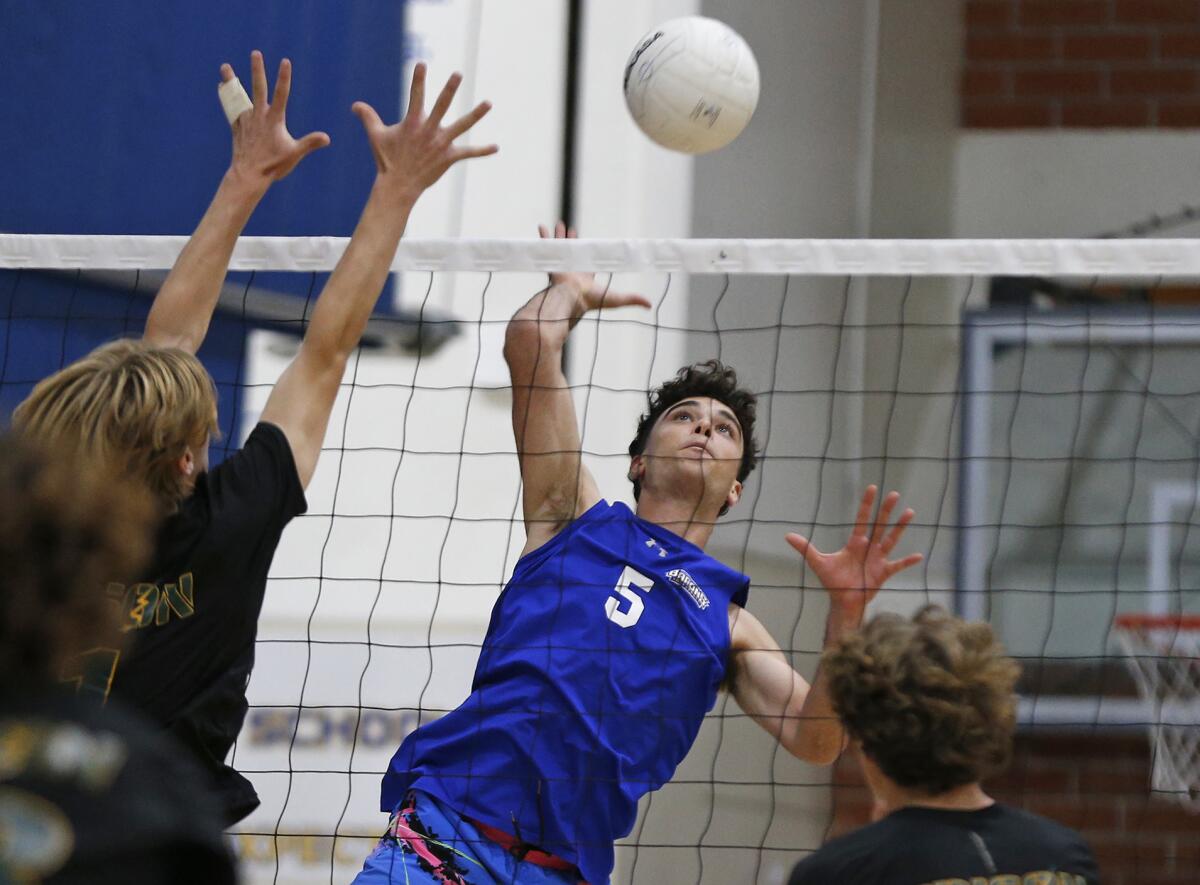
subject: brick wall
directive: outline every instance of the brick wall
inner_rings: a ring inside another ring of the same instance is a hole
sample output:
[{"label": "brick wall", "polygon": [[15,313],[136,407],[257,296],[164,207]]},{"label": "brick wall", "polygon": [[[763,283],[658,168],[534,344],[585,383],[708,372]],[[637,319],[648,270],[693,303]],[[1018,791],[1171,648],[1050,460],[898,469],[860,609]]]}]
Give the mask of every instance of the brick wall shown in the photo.
[{"label": "brick wall", "polygon": [[[1149,743],[1141,736],[1043,734],[1019,736],[1012,766],[1004,776],[986,786],[995,799],[1054,819],[1083,832],[1097,858],[1104,885],[1193,885],[1200,880],[1200,813],[1187,813],[1180,804],[1149,797]],[[829,838],[864,825],[869,819],[870,797],[856,765],[848,753],[835,769],[834,811]]]},{"label": "brick wall", "polygon": [[966,31],[961,90],[961,123],[968,128],[1200,127],[1200,2],[1196,0],[964,0]]}]

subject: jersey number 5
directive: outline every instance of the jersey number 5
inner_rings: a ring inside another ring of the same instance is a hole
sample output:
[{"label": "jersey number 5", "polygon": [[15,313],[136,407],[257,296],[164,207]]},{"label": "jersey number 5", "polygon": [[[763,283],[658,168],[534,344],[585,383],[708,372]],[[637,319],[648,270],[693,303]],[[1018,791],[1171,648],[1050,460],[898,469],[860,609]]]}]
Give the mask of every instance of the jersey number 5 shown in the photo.
[{"label": "jersey number 5", "polygon": [[[631,627],[637,623],[644,610],[644,603],[640,595],[631,588],[635,587],[647,593],[651,591],[654,581],[630,566],[626,566],[613,590],[616,595],[608,597],[605,607],[608,619],[623,628]],[[628,603],[628,608],[621,608],[622,600]]]}]

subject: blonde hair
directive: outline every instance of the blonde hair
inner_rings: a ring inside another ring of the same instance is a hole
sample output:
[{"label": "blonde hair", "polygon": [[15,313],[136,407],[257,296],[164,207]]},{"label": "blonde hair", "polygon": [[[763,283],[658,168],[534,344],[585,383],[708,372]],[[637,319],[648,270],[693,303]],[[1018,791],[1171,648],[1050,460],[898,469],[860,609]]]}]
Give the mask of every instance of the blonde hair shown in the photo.
[{"label": "blonde hair", "polygon": [[13,413],[13,428],[30,440],[49,443],[76,457],[112,464],[130,478],[140,482],[171,511],[188,493],[188,483],[176,465],[188,447],[199,447],[218,434],[215,386],[197,357],[181,349],[153,347],[141,341],[122,339],[102,346],[39,383]]}]

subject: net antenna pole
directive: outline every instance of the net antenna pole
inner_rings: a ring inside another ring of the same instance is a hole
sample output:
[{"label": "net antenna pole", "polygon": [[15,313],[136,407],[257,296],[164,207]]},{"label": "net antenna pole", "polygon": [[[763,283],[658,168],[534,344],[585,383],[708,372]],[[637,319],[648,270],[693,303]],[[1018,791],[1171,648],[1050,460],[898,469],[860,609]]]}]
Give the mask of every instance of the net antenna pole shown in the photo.
[{"label": "net antenna pole", "polygon": [[563,144],[559,217],[569,227],[574,224],[575,173],[577,149],[578,111],[582,57],[581,41],[583,22],[582,0],[569,0],[567,26],[563,128]]},{"label": "net antenna pole", "polygon": [[[861,59],[862,74],[859,103],[855,206],[853,221],[855,238],[869,238],[872,234],[875,154],[882,16],[880,0],[870,0],[865,6],[864,34]],[[839,361],[842,374],[839,381],[852,389],[863,389],[869,371],[866,337],[866,329],[870,312],[872,281],[864,276],[850,279],[844,295],[847,302],[842,326],[839,330],[844,356]],[[844,398],[837,413],[838,419],[845,422],[848,460],[840,475],[841,494],[852,499],[864,482],[860,460],[862,454],[865,419],[863,402],[851,397]],[[881,475],[871,480],[882,481],[886,478]]]},{"label": "net antenna pole", "polygon": [[[575,208],[574,204],[578,122],[578,112],[582,55],[581,42],[583,22],[582,0],[569,0],[567,24],[563,123],[563,138],[559,217],[568,228],[574,225]],[[562,367],[569,384],[570,349],[571,345],[569,339],[562,348]]]}]

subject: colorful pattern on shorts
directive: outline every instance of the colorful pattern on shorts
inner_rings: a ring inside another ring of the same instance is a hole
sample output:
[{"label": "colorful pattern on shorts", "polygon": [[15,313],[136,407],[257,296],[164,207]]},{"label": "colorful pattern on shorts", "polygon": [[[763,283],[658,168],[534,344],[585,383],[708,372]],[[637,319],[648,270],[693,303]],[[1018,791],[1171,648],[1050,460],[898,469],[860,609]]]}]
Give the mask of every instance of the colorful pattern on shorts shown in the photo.
[{"label": "colorful pattern on shorts", "polygon": [[401,808],[392,814],[387,832],[381,841],[390,839],[405,852],[415,855],[420,869],[433,877],[436,882],[448,885],[470,885],[464,863],[470,859],[443,839],[454,838],[453,834],[439,834],[426,828],[416,808],[416,795],[410,791],[406,796]]},{"label": "colorful pattern on shorts", "polygon": [[419,790],[407,792],[389,821],[387,830],[365,862],[353,885],[583,885],[577,869],[550,869],[525,860],[521,852],[508,849],[481,833],[474,823],[447,807],[437,799]]}]

